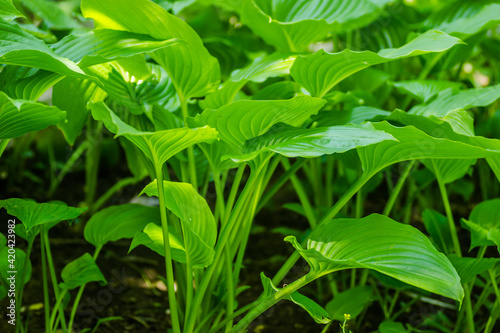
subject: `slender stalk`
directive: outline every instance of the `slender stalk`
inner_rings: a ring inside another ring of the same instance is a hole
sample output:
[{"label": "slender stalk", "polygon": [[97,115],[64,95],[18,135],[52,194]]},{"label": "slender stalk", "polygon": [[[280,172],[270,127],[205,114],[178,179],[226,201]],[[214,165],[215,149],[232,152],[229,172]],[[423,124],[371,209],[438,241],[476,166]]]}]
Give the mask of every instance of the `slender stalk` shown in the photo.
[{"label": "slender stalk", "polygon": [[189,333],[193,332],[194,326],[196,320],[197,314],[210,282],[213,274],[217,266],[224,248],[229,237],[232,229],[239,214],[248,198],[248,197],[252,190],[255,183],[259,179],[260,170],[256,170],[251,173],[249,178],[242,192],[239,197],[228,221],[222,230],[215,248],[215,254],[213,263],[208,268],[203,277],[195,295],[191,308],[187,314],[188,319],[188,323],[184,328],[184,333]]},{"label": "slender stalk", "polygon": [[40,237],[41,245],[41,250],[42,272],[42,280],[44,300],[45,323],[45,329],[46,333],[51,333],[50,320],[50,304],[49,300],[48,281],[47,266],[45,248],[45,242],[43,236]]},{"label": "slender stalk", "polygon": [[[100,137],[92,134],[92,122],[90,117],[87,126],[87,140],[89,143],[86,156],[86,183],[85,187],[86,197],[85,202],[90,206],[94,201],[97,189],[97,184],[101,146],[100,145]],[[98,121],[95,131],[96,133],[100,133],[103,123]]]},{"label": "slender stalk", "polygon": [[228,199],[226,202],[226,211],[225,216],[229,216],[233,208],[233,207],[242,177],[244,173],[245,168],[245,164],[241,164],[238,168],[237,172],[234,179]]},{"label": "slender stalk", "polygon": [[462,254],[454,221],[449,200],[445,186],[440,173],[435,166],[434,161],[431,159],[440,191],[442,198],[447,218],[450,231],[455,252],[458,256],[462,257]]},{"label": "slender stalk", "polygon": [[405,182],[411,171],[416,162],[416,160],[411,160],[413,161],[408,162],[396,185],[392,191],[384,209],[383,214],[383,215],[388,216],[389,216],[391,212],[395,202],[401,191]]},{"label": "slender stalk", "polygon": [[[196,169],[196,163],[194,155],[194,150],[192,146],[191,146],[187,148],[188,159],[189,177],[190,182],[197,191],[198,189]],[[187,102],[187,98],[186,98],[180,94],[179,93],[179,97],[181,106],[181,111],[183,119],[184,125],[186,127],[188,127],[187,123],[188,109]]]},{"label": "slender stalk", "polygon": [[496,297],[496,301],[494,306],[491,312],[489,317],[485,328],[484,333],[491,333],[495,325],[495,323],[500,315],[500,293],[496,279],[495,274],[493,269],[489,269],[488,271],[492,284]]},{"label": "slender stalk", "polygon": [[[257,300],[244,306],[233,313],[232,315],[228,316],[218,324],[210,329],[209,333],[214,333],[218,332],[225,326],[228,321],[232,321],[237,317],[248,311],[252,308],[256,306],[256,304],[261,300]],[[200,328],[199,328],[194,332],[196,333],[198,332]]]},{"label": "slender stalk", "polygon": [[[72,308],[69,321],[68,327],[68,331],[71,332],[74,320],[78,307],[80,301],[86,286],[85,282],[79,289]],[[102,248],[102,246],[98,246],[95,250],[93,257],[93,258],[95,262]]]},{"label": "slender stalk", "polygon": [[141,180],[140,179],[135,177],[129,177],[120,180],[105,192],[102,196],[98,198],[92,206],[91,208],[91,212],[89,213],[92,213],[96,211],[117,192],[123,188],[129,185],[131,185],[136,183]]},{"label": "slender stalk", "polygon": [[[16,317],[21,319],[20,314],[20,309],[22,306],[22,301],[24,289],[24,285],[26,270],[27,265],[28,267],[29,260],[31,253],[33,245],[33,241],[29,241],[27,251],[26,249],[26,254],[23,269],[23,273],[22,273],[20,286],[17,297],[16,308]],[[21,324],[18,325],[22,328]],[[20,319],[19,322],[21,321]]]},{"label": "slender stalk", "polygon": [[465,296],[464,300],[464,304],[466,316],[467,321],[468,333],[475,333],[475,327],[474,316],[472,308],[471,299],[471,289],[468,284],[465,284],[464,287]]},{"label": "slender stalk", "polygon": [[[55,265],[54,267],[50,246],[48,232],[42,224],[40,227],[41,230],[40,233],[41,238],[44,238],[44,242],[46,254],[46,257],[48,265],[54,293],[57,301],[60,297],[60,292],[59,287],[57,283],[57,277],[55,271]],[[67,330],[66,326],[66,322],[64,314],[64,308],[60,305],[58,309],[60,313],[61,323],[64,332]]]},{"label": "slender stalk", "polygon": [[181,331],[179,321],[174,281],[172,257],[171,254],[169,240],[168,223],[167,218],[164,192],[162,168],[156,160],[154,163],[155,169],[160,209],[160,215],[163,233],[166,271],[167,289],[171,314],[172,327],[174,333],[180,333]]},{"label": "slender stalk", "polygon": [[73,153],[70,157],[53,182],[51,182],[51,186],[49,190],[49,197],[51,197],[68,172],[72,169],[73,166],[83,153],[88,150],[89,145],[88,141],[84,141]]},{"label": "slender stalk", "polygon": [[[58,299],[57,300],[51,315],[50,318],[50,323],[49,325],[51,329],[51,333],[55,329],[54,325],[56,317],[57,311],[58,313],[57,309],[61,307],[61,304],[65,295],[67,291],[68,290],[63,290],[60,295],[60,298]],[[71,330],[68,330],[68,332],[71,332]]]},{"label": "slender stalk", "polygon": [[10,141],[10,139],[1,139],[0,142],[0,157],[1,157],[8,144]]},{"label": "slender stalk", "polygon": [[[225,268],[227,288],[227,303],[226,312],[229,317],[233,314],[234,310],[234,301],[235,295],[233,282],[232,269],[232,263],[230,249],[229,247],[225,247],[224,253],[225,255]],[[226,324],[226,332],[230,331],[233,325],[233,321],[231,318]]]},{"label": "slender stalk", "polygon": [[319,277],[314,273],[309,273],[295,281],[276,292],[263,299],[259,304],[237,323],[237,325],[230,332],[241,332],[255,319],[262,313],[282,299],[288,296],[295,291],[311,282]]},{"label": "slender stalk", "polygon": [[[306,193],[302,184],[296,175],[292,174],[290,177],[292,183],[298,196],[310,225],[313,230],[317,224],[317,219],[311,204]],[[289,170],[291,167],[288,159],[282,159],[282,164],[285,170]]]}]

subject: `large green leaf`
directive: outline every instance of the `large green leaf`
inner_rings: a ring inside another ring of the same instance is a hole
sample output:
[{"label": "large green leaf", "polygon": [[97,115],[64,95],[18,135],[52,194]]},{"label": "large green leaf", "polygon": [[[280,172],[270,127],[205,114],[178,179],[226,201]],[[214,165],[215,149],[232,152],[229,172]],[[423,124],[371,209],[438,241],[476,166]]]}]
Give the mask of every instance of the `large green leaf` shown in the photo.
[{"label": "large green leaf", "polygon": [[63,282],[58,285],[63,289],[74,289],[83,285],[90,282],[98,282],[102,285],[106,285],[107,283],[99,268],[92,257],[89,253],[85,253],[85,254],[69,263],[62,269],[61,275]]},{"label": "large green leaf", "polygon": [[264,134],[274,125],[280,122],[293,126],[301,126],[311,115],[316,114],[326,101],[320,99],[307,96],[298,96],[289,100],[269,101],[237,101],[222,107],[216,110],[206,110],[202,113],[196,116],[195,121],[200,125],[208,125],[218,130],[220,139],[237,149],[242,149],[246,140]]},{"label": "large green leaf", "polygon": [[452,89],[445,90],[438,94],[432,102],[425,105],[418,105],[413,108],[407,113],[426,116],[445,117],[451,110],[459,108],[467,109],[475,107],[486,106],[491,104],[500,98],[500,84],[490,87],[464,90],[455,93]]},{"label": "large green leaf", "polygon": [[16,25],[0,20],[0,38],[2,41],[2,47],[0,50],[0,63],[38,68],[66,75],[82,77],[85,77],[85,73],[73,62],[58,55],[42,41],[26,32]]},{"label": "large green leaf", "polygon": [[106,208],[93,215],[87,223],[84,230],[84,236],[87,241],[97,247],[101,247],[108,242],[118,240],[124,238],[133,238],[135,234],[141,231],[150,223],[160,224],[160,217],[159,210],[155,207],[149,207],[136,204],[123,204],[125,205],[111,206]]},{"label": "large green leaf", "polygon": [[480,31],[496,26],[500,21],[500,5],[498,2],[489,0],[481,0],[477,1],[454,1],[432,13],[427,20],[423,23],[423,27],[429,29],[436,29],[462,38],[470,36]]},{"label": "large green leaf", "polygon": [[464,294],[458,274],[445,255],[436,250],[425,235],[413,227],[399,223],[383,215],[373,214],[361,219],[339,219],[326,221],[313,230],[308,239],[306,249],[302,247],[295,237],[290,236],[285,239],[291,243],[307,261],[311,267],[311,273],[320,276],[336,271],[349,268],[369,268],[422,289],[454,299],[461,302]]},{"label": "large green leaf", "polygon": [[411,95],[418,98],[421,101],[425,103],[429,101],[433,97],[437,94],[442,91],[451,88],[453,92],[459,90],[463,85],[458,82],[447,81],[427,80],[413,80],[409,81],[404,81],[394,82],[393,84],[400,92]]},{"label": "large green leaf", "polygon": [[10,21],[16,18],[17,17],[24,17],[15,7],[13,4],[12,0],[0,0],[0,18],[5,20]]},{"label": "large green leaf", "polygon": [[468,220],[462,219],[462,221],[467,229],[471,230],[471,245],[470,249],[480,246],[497,245],[500,252],[500,243],[498,237],[498,230],[500,230],[500,199],[490,199],[492,200],[483,201],[474,208],[471,213]]},{"label": "large green leaf", "polygon": [[376,1],[366,0],[358,0],[347,2],[339,0],[280,0],[276,1],[266,0],[248,0],[243,3],[242,13],[242,22],[250,27],[254,33],[260,36],[269,44],[282,51],[303,52],[313,42],[322,41],[331,30],[343,31],[360,27],[377,19],[383,8],[389,1],[385,0]]},{"label": "large green leaf", "polygon": [[373,288],[369,286],[358,286],[344,291],[335,295],[332,301],[327,304],[326,309],[330,315],[331,320],[344,321],[344,314],[349,314],[352,319],[356,317],[374,300]]},{"label": "large green leaf", "polygon": [[431,170],[433,174],[440,178],[444,184],[452,183],[453,182],[464,177],[470,170],[472,166],[476,164],[477,159],[449,159],[445,160],[441,159],[434,159],[430,160],[424,159],[420,161],[430,170]]},{"label": "large green leaf", "polygon": [[381,131],[375,130],[373,126],[369,123],[358,125],[337,126],[316,128],[311,129],[297,128],[285,125],[281,123],[274,126],[265,134],[246,141],[243,150],[243,155],[235,156],[231,156],[232,160],[243,161],[254,159],[258,154],[265,152],[273,152],[288,157],[305,157],[309,158],[321,156],[326,154],[341,153],[359,147],[374,144],[386,140],[395,140],[391,135]]},{"label": "large green leaf", "polygon": [[231,76],[218,90],[213,93],[208,95],[200,104],[204,109],[216,109],[231,102],[235,97],[239,90],[249,81],[258,82],[262,82],[271,77],[283,76],[289,74],[291,66],[295,60],[295,56],[291,56],[286,54],[276,53],[272,53],[274,54],[262,56],[257,58],[249,65],[242,69],[238,69],[232,72]]},{"label": "large green leaf", "polygon": [[[140,245],[144,245],[160,255],[165,256],[164,247],[164,241],[162,227],[154,223],[149,223],[142,232],[137,233],[132,240],[129,251]],[[186,257],[185,248],[180,236],[173,230],[169,230],[169,242],[171,250],[172,259],[186,264]]]},{"label": "large green leaf", "polygon": [[88,104],[90,106],[94,119],[103,121],[105,126],[112,132],[116,134],[116,137],[123,136],[133,143],[155,164],[163,165],[168,159],[186,148],[198,143],[205,142],[213,142],[217,137],[217,133],[214,129],[207,126],[200,128],[193,129],[189,128],[183,128],[153,132],[142,132],[126,124],[112,111],[102,102]]},{"label": "large green leaf", "polygon": [[449,139],[432,137],[419,129],[412,126],[398,127],[391,125],[385,121],[373,124],[375,129],[384,131],[394,137],[398,141],[384,141],[374,145],[363,147],[357,149],[365,173],[375,173],[392,164],[408,160],[432,158],[435,159],[457,159],[457,157],[464,159],[471,159],[488,157],[500,153],[500,148],[496,149],[483,148],[470,143],[466,143]]},{"label": "large green leaf", "polygon": [[0,208],[5,208],[8,214],[15,216],[26,226],[27,231],[28,231],[35,226],[44,224],[48,224],[62,221],[75,219],[88,208],[82,208],[70,207],[62,203],[37,203],[33,200],[27,199],[10,198],[5,200],[0,200]]},{"label": "large green leaf", "polygon": [[376,53],[369,51],[358,52],[347,49],[339,53],[329,53],[321,50],[312,55],[306,56],[298,56],[290,71],[293,78],[305,88],[314,96],[322,97],[338,83],[347,77],[363,69],[371,66],[409,57],[434,52],[440,52],[445,51],[457,44],[462,43],[459,39],[448,35],[442,32],[431,30],[421,35],[399,48],[395,49],[384,49]]},{"label": "large green leaf", "polygon": [[[181,220],[183,231],[185,248],[189,257],[193,267],[205,267],[211,264],[215,253],[214,248],[217,236],[217,229],[214,217],[205,199],[195,190],[191,184],[186,183],[163,181],[166,208],[173,212]],[[155,180],[146,186],[141,193],[150,196],[158,196],[157,181]]]},{"label": "large green leaf", "polygon": [[220,79],[219,65],[216,59],[210,55],[197,34],[188,24],[181,19],[170,14],[160,6],[148,0],[83,0],[81,5],[83,16],[94,19],[94,23],[98,29],[106,28],[117,30],[123,30],[141,34],[146,34],[161,40],[175,39],[183,40],[186,44],[178,44],[172,47],[159,50],[151,54],[161,66],[163,66],[174,83],[178,93],[185,98],[200,97],[214,90],[217,86]]},{"label": "large green leaf", "polygon": [[124,31],[105,29],[98,29],[84,34],[76,35],[69,35],[57,43],[52,46],[57,54],[77,63],[81,67],[86,67],[114,60],[125,57],[129,57],[137,54],[150,52],[174,45],[180,41],[173,39],[168,39],[164,40],[153,38],[149,35],[133,33]]},{"label": "large green leaf", "polygon": [[15,100],[8,97],[4,92],[0,92],[0,139],[8,139],[18,137],[30,132],[41,130],[47,127],[58,123],[66,118],[66,112],[60,110],[56,107],[48,106],[44,104],[34,102],[25,100]]},{"label": "large green leaf", "polygon": [[102,90],[93,82],[89,80],[84,80],[79,78],[67,77],[62,80],[53,87],[52,98],[53,105],[66,112],[66,120],[58,123],[58,127],[62,132],[67,142],[72,146],[76,139],[80,134],[86,122],[90,112],[87,108],[87,102],[96,102],[104,100],[106,93]]}]

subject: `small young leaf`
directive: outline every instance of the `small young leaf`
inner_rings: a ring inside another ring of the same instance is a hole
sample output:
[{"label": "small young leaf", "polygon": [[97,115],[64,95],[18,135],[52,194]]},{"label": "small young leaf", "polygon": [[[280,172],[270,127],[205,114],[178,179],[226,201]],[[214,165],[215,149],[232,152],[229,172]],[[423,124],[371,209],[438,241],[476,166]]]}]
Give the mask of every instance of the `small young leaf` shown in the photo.
[{"label": "small young leaf", "polygon": [[425,290],[451,298],[461,302],[464,294],[459,277],[455,269],[444,255],[436,250],[425,235],[413,227],[399,223],[383,215],[373,214],[361,219],[338,219],[327,221],[319,225],[308,237],[306,249],[303,249],[296,239],[292,236],[286,238],[308,262],[313,273],[321,276],[336,271],[348,268],[369,268]]},{"label": "small young leaf", "polygon": [[[314,301],[296,291],[284,298],[289,300],[296,304],[308,312],[310,316],[314,319],[316,323],[325,324],[330,322],[329,314],[318,304]],[[264,295],[268,296],[274,293],[279,290],[266,275],[262,272],[260,273],[261,279],[264,289]]]},{"label": "small young leaf", "polygon": [[15,216],[26,226],[27,231],[38,225],[54,223],[66,220],[75,219],[88,208],[82,208],[70,207],[62,203],[37,203],[33,200],[29,199],[25,199],[11,198],[12,199],[0,200],[0,208],[5,208],[8,214]]},{"label": "small young leaf", "polygon": [[484,201],[476,206],[472,211],[469,217],[469,220],[461,219],[467,229],[471,231],[471,245],[470,250],[478,246],[486,246],[495,244],[500,248],[500,244],[498,236],[498,230],[500,230],[500,199],[493,199]]},{"label": "small young leaf", "polygon": [[84,239],[98,248],[110,241],[115,241],[124,238],[132,238],[136,233],[141,231],[151,222],[160,224],[160,215],[158,209],[154,207],[149,207],[136,204],[126,204],[117,206],[110,206],[94,214],[87,223],[84,230]]},{"label": "small young leaf", "polygon": [[84,255],[74,260],[65,266],[62,271],[61,275],[63,282],[59,286],[63,289],[74,289],[83,285],[90,282],[98,282],[102,285],[106,285],[107,283],[99,268],[90,254],[86,253]]},{"label": "small young leaf", "polygon": [[500,259],[494,258],[477,258],[459,257],[455,255],[451,255],[447,257],[456,269],[461,279],[461,283],[465,284],[469,282],[476,276],[488,270],[500,262]]},{"label": "small young leaf", "polygon": [[332,301],[327,304],[326,309],[329,314],[331,319],[341,321],[344,319],[344,314],[349,314],[353,318],[357,317],[374,299],[373,292],[373,288],[368,286],[358,286],[344,291],[335,295]]}]

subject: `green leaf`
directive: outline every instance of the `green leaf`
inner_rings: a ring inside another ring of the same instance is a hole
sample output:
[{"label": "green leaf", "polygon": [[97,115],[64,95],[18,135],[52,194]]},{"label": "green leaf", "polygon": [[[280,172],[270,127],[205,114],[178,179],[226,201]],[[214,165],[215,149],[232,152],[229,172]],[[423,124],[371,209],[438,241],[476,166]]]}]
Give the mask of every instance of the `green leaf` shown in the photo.
[{"label": "green leaf", "polygon": [[357,317],[364,309],[370,305],[374,298],[372,287],[366,286],[358,286],[344,291],[335,295],[332,301],[327,304],[326,309],[329,314],[331,319],[340,321],[344,321],[344,314],[349,314],[353,318]]},{"label": "green leaf", "polygon": [[78,287],[82,286],[90,282],[99,282],[102,286],[107,284],[106,280],[102,274],[99,268],[90,254],[86,253],[85,254],[69,263],[63,268],[61,275],[63,282],[58,285],[63,289],[74,289]]},{"label": "green leaf", "polygon": [[472,166],[476,164],[477,159],[447,159],[449,160],[438,159],[428,160],[424,159],[420,161],[431,170],[433,174],[440,178],[443,182],[445,184],[451,183],[457,180],[462,178],[470,171]]},{"label": "green leaf", "polygon": [[168,159],[186,148],[198,143],[205,142],[213,142],[217,137],[217,133],[214,129],[207,126],[200,128],[193,129],[189,128],[183,128],[153,132],[142,132],[126,124],[112,111],[102,102],[96,103],[88,103],[94,119],[103,121],[105,126],[112,132],[116,134],[116,137],[123,136],[134,144],[155,164],[163,165]]},{"label": "green leaf", "polygon": [[118,240],[124,238],[133,238],[136,233],[141,231],[151,222],[159,224],[160,220],[159,210],[155,207],[149,207],[136,204],[123,204],[125,205],[111,206],[106,208],[93,215],[87,223],[84,230],[84,236],[87,241],[97,247],[101,247],[108,242]]},{"label": "green leaf", "polygon": [[422,102],[426,103],[433,97],[440,92],[447,89],[451,88],[454,93],[463,86],[461,83],[449,81],[425,80],[412,80],[410,81],[405,81],[393,82],[394,87],[395,87],[402,93],[408,94],[413,96],[417,98]]},{"label": "green leaf", "polygon": [[227,143],[235,149],[242,149],[246,140],[263,134],[269,130],[272,126],[280,122],[293,126],[299,126],[313,114],[316,114],[325,102],[324,100],[307,96],[298,96],[289,100],[271,101],[237,101],[222,107],[217,110],[206,110],[202,113],[196,116],[195,121],[200,125],[208,125],[218,130],[221,140]]},{"label": "green leaf", "polygon": [[63,79],[64,75],[59,74],[42,70],[40,70],[33,75],[8,83],[4,88],[5,93],[7,93],[10,97],[14,98],[34,101],[38,100],[47,90],[55,84]]},{"label": "green leaf", "polygon": [[[215,253],[214,248],[217,236],[217,227],[212,213],[205,199],[195,190],[191,184],[186,183],[163,181],[166,208],[173,212],[180,219],[182,223],[185,247],[193,267],[205,267],[211,264]],[[157,181],[155,180],[146,186],[141,193],[150,196],[158,196]]]},{"label": "green leaf", "polygon": [[297,128],[285,125],[281,123],[274,126],[265,134],[246,141],[243,149],[244,155],[230,157],[237,162],[249,160],[254,158],[259,154],[265,152],[273,152],[288,157],[302,157],[311,158],[321,156],[326,154],[341,153],[359,147],[374,144],[386,140],[395,140],[392,136],[384,132],[375,130],[371,124],[353,125],[325,127],[311,129]]},{"label": "green leaf", "polygon": [[69,35],[64,38],[52,46],[57,54],[77,63],[81,67],[86,67],[115,60],[132,56],[138,54],[151,52],[177,44],[179,41],[176,39],[157,39],[145,34],[140,34],[124,31],[105,29],[97,29],[97,30],[78,35]]},{"label": "green leaf", "polygon": [[369,268],[425,290],[451,298],[461,302],[464,294],[457,272],[445,256],[434,248],[426,236],[413,227],[399,223],[383,215],[373,214],[361,219],[338,219],[327,221],[319,225],[310,235],[304,250],[293,236],[284,238],[292,244],[307,261],[311,267],[313,274],[320,276],[336,271],[349,268]]},{"label": "green leaf", "polygon": [[500,259],[496,258],[477,258],[459,257],[455,255],[451,255],[447,257],[456,269],[461,279],[461,283],[465,284],[471,281],[476,276],[486,271],[495,266],[500,260]]},{"label": "green leaf", "polygon": [[[1,281],[0,285],[5,286],[6,291],[9,292],[10,287],[11,283],[15,283],[16,296],[18,296],[18,293],[22,286],[30,280],[32,272],[32,266],[31,262],[28,258],[26,267],[25,265],[26,259],[26,254],[24,251],[17,247],[14,248],[14,254],[7,245],[4,247],[0,247],[0,256],[3,260],[0,261],[0,277]],[[10,267],[11,263],[9,260],[14,259],[14,267]],[[21,278],[24,274],[24,280]],[[14,279],[11,278],[14,276]],[[1,300],[1,293],[0,298]]]},{"label": "green leaf", "polygon": [[81,28],[80,24],[76,21],[71,18],[71,16],[64,12],[60,7],[58,2],[47,0],[23,0],[21,3],[33,13],[39,16],[43,20],[43,24],[50,29],[72,29]]},{"label": "green leaf", "polygon": [[3,20],[0,20],[0,38],[2,41],[2,47],[0,51],[0,63],[14,65],[32,67],[38,68],[66,75],[81,77],[85,77],[85,73],[73,62],[58,55],[44,43],[40,40],[26,32],[16,25],[10,24]]},{"label": "green leaf", "polygon": [[491,156],[499,153],[500,149],[496,150],[482,148],[472,144],[441,138],[435,138],[412,126],[396,127],[384,121],[373,125],[375,129],[384,131],[395,138],[400,142],[392,141],[384,141],[374,145],[358,148],[357,150],[365,173],[375,173],[390,165],[407,160],[431,158],[438,159],[455,159],[458,157],[465,159],[481,158]]},{"label": "green leaf", "polygon": [[[165,256],[164,247],[164,241],[162,227],[154,223],[149,223],[142,232],[137,233],[134,237],[130,246],[129,252],[139,245],[144,245],[162,256]],[[169,230],[169,242],[171,250],[172,259],[182,263],[186,263],[186,256],[184,244],[181,239],[174,230]]]},{"label": "green leaf", "polygon": [[208,95],[200,104],[204,109],[217,109],[233,101],[236,95],[248,81],[259,82],[263,82],[268,78],[288,75],[296,57],[280,53],[272,53],[274,54],[262,56],[257,58],[249,65],[242,69],[238,69],[232,72],[231,76],[218,90],[213,93]]},{"label": "green leaf", "polygon": [[483,201],[474,208],[471,213],[468,220],[462,219],[462,221],[467,229],[471,231],[471,250],[478,246],[486,246],[495,244],[500,248],[500,243],[498,237],[498,230],[500,230],[500,199],[490,199],[492,200]]},{"label": "green leaf", "polygon": [[89,116],[89,110],[86,108],[89,101],[94,102],[103,101],[106,95],[95,83],[89,80],[84,80],[72,77],[68,77],[63,79],[53,87],[52,101],[53,105],[66,112],[66,121],[62,121],[58,123],[58,127],[62,132],[66,140],[70,145],[74,144],[76,139],[80,134]]},{"label": "green leaf", "polygon": [[347,49],[339,53],[329,53],[321,50],[312,55],[306,56],[298,56],[290,71],[292,77],[314,96],[322,97],[338,83],[347,77],[363,69],[371,66],[405,58],[433,52],[440,52],[445,51],[457,44],[462,43],[459,39],[438,31],[431,30],[421,35],[399,48],[395,49],[383,49],[376,53],[369,51],[358,52]]},{"label": "green leaf", "polygon": [[306,51],[310,44],[324,39],[331,30],[344,31],[361,27],[377,19],[388,0],[377,1],[365,0],[358,0],[347,3],[340,0],[318,1],[294,0],[281,0],[277,1],[265,0],[249,0],[244,2],[241,12],[242,22],[250,27],[255,34],[261,37],[269,44],[282,51],[301,52]]},{"label": "green leaf", "polygon": [[424,28],[428,28],[436,29],[461,38],[470,36],[480,31],[496,26],[500,21],[500,4],[489,1],[463,1],[450,3],[439,10],[433,12],[423,24]]},{"label": "green leaf", "polygon": [[468,109],[475,107],[488,106],[500,98],[500,84],[494,86],[483,88],[470,89],[458,92],[454,92],[453,89],[448,89],[439,93],[431,103],[424,105],[418,105],[412,108],[408,113],[417,115],[428,116],[432,115],[436,117],[445,117],[451,110],[459,108]]},{"label": "green leaf", "polygon": [[[310,316],[314,319],[316,323],[323,324],[328,324],[330,320],[328,312],[321,307],[321,306],[311,299],[296,291],[284,298],[291,301],[302,308],[308,312]],[[268,296],[278,291],[279,290],[266,275],[262,272],[260,273],[261,279],[264,289],[264,295]]]},{"label": "green leaf", "polygon": [[6,21],[10,21],[16,18],[17,17],[25,17],[16,9],[17,8],[13,5],[12,0],[0,0],[0,18],[6,20]]},{"label": "green leaf", "polygon": [[405,328],[403,324],[400,322],[395,322],[388,320],[386,320],[379,325],[378,329],[380,333],[404,333],[408,332]]},{"label": "green leaf", "polygon": [[74,219],[88,209],[86,208],[82,208],[70,207],[62,203],[37,203],[31,199],[25,199],[11,198],[4,200],[0,200],[0,208],[5,208],[8,214],[15,216],[26,226],[27,231],[38,225],[47,224]]},{"label": "green leaf", "polygon": [[178,94],[185,98],[200,97],[214,90],[217,86],[220,79],[220,71],[218,62],[208,51],[204,46],[201,39],[191,27],[181,19],[170,14],[160,6],[148,0],[110,0],[106,1],[96,0],[83,0],[81,7],[83,15],[88,18],[92,18],[96,27],[100,29],[104,28],[118,30],[123,30],[141,34],[146,34],[161,40],[175,39],[183,40],[186,44],[179,44],[153,52],[152,56],[167,72],[176,87]]},{"label": "green leaf", "polygon": [[0,92],[0,139],[8,139],[18,137],[30,132],[41,130],[49,126],[57,123],[66,118],[66,112],[60,110],[56,107],[48,106],[43,104],[25,100],[15,100],[8,97],[4,92]]},{"label": "green leaf", "polygon": [[439,251],[446,253],[453,253],[453,244],[447,220],[446,216],[444,216],[436,211],[431,209],[425,209],[422,215],[423,220],[425,227],[427,231],[430,235],[433,243]]}]

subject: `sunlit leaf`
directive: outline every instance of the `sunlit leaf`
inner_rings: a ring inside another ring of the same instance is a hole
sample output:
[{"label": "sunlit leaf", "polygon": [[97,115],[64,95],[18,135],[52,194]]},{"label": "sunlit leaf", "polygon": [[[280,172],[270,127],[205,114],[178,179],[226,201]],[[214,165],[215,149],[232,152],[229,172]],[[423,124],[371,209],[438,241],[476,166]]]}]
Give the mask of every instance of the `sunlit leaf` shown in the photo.
[{"label": "sunlit leaf", "polygon": [[[143,245],[162,256],[165,256],[164,247],[164,241],[162,227],[154,223],[149,223],[142,232],[137,233],[132,240],[129,251],[140,245]],[[169,230],[169,242],[171,250],[172,259],[186,264],[186,254],[184,245],[179,235],[173,230]]]},{"label": "sunlit leaf", "polygon": [[10,21],[16,18],[17,17],[24,17],[16,8],[13,4],[12,0],[0,0],[0,18],[5,20]]},{"label": "sunlit leaf", "polygon": [[329,53],[321,50],[312,55],[306,56],[298,56],[290,71],[293,78],[305,88],[314,96],[322,97],[338,83],[347,77],[363,69],[371,66],[409,57],[416,56],[432,52],[440,52],[445,51],[458,44],[463,43],[458,39],[438,31],[431,30],[421,35],[399,48],[395,49],[383,49],[376,53],[369,51],[352,51],[347,49],[339,53]]},{"label": "sunlit leaf", "polygon": [[410,81],[404,81],[394,82],[393,84],[400,92],[411,95],[417,98],[422,102],[426,103],[433,97],[440,92],[447,89],[451,88],[453,92],[457,91],[463,86],[461,83],[449,81],[423,80],[412,80]]},{"label": "sunlit leaf", "polygon": [[461,302],[464,294],[459,277],[455,269],[444,255],[436,250],[425,235],[413,227],[399,223],[383,215],[373,214],[361,219],[338,219],[327,221],[319,225],[309,236],[305,250],[292,235],[284,239],[289,241],[307,261],[311,267],[312,273],[321,276],[336,271],[348,268],[369,268],[425,290],[451,298]]}]

